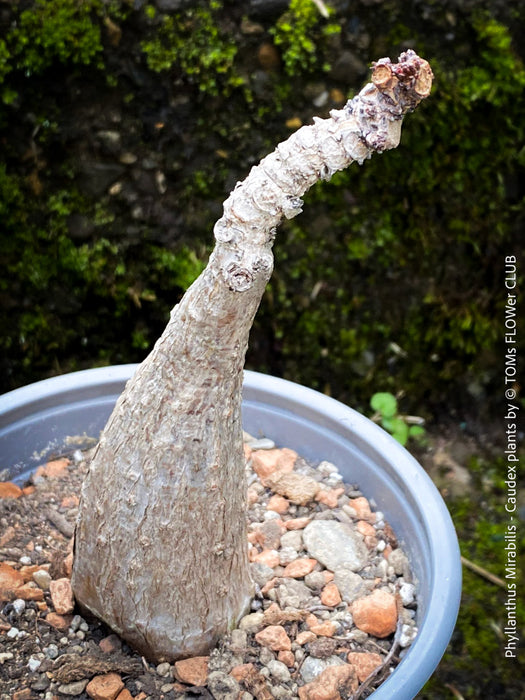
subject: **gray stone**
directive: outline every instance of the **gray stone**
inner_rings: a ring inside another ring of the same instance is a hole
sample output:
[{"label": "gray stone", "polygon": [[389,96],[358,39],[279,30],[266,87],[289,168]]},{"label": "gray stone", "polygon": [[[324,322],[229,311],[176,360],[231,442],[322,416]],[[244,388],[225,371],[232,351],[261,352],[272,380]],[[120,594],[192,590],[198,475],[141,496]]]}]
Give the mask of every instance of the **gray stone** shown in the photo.
[{"label": "gray stone", "polygon": [[353,571],[358,571],[366,564],[368,555],[367,549],[360,534],[347,524],[336,521],[314,520],[303,531],[303,543],[310,556],[321,562],[328,569],[334,572],[337,567],[344,565]]},{"label": "gray stone", "polygon": [[339,590],[342,598],[347,603],[351,603],[358,598],[366,595],[371,590],[370,582],[367,582],[346,565],[336,567],[334,571],[334,582]]},{"label": "gray stone", "polygon": [[288,579],[281,579],[282,583],[276,587],[277,600],[281,608],[290,607],[299,609],[305,605],[310,601],[312,595],[311,592],[305,584],[298,580],[286,578]]},{"label": "gray stone", "polygon": [[270,567],[263,563],[259,562],[252,562],[250,565],[251,575],[254,582],[262,588],[270,579],[274,577],[274,570]]},{"label": "gray stone", "polygon": [[331,656],[324,659],[309,656],[304,661],[301,667],[300,672],[301,677],[305,683],[309,683],[312,681],[328,667],[340,665],[345,665],[345,662],[337,656]]},{"label": "gray stone", "polygon": [[58,686],[58,691],[64,695],[75,696],[81,695],[84,691],[88,683],[88,679],[81,680]]},{"label": "gray stone", "polygon": [[226,673],[220,671],[216,671],[208,674],[208,688],[214,697],[220,698],[223,700],[237,700],[242,691],[240,685],[233,677]]},{"label": "gray stone", "polygon": [[289,547],[295,549],[298,553],[302,548],[303,543],[302,536],[302,532],[299,530],[290,530],[281,536],[281,548],[287,548]]},{"label": "gray stone", "polygon": [[392,566],[395,572],[399,576],[403,576],[407,580],[411,579],[411,575],[410,568],[408,558],[401,548],[393,550],[390,554],[388,558],[388,562],[390,566]]},{"label": "gray stone", "polygon": [[59,651],[57,645],[53,644],[49,644],[48,646],[43,649],[44,652],[47,658],[52,659],[52,660],[57,658],[59,654]]},{"label": "gray stone", "polygon": [[319,594],[326,585],[326,581],[325,577],[323,573],[319,571],[314,571],[306,575],[304,579],[305,583],[315,594]]},{"label": "gray stone", "polygon": [[263,623],[264,617],[264,613],[260,612],[256,612],[247,615],[242,618],[239,623],[239,628],[249,633],[255,633],[259,630]]},{"label": "gray stone", "polygon": [[45,673],[41,673],[36,676],[34,680],[31,681],[31,690],[36,691],[44,691],[48,689],[51,683],[50,679],[49,679]]},{"label": "gray stone", "polygon": [[285,566],[293,561],[298,558],[298,554],[294,547],[282,547],[279,552],[279,561],[280,565]]},{"label": "gray stone", "polygon": [[[269,648],[265,647],[261,647],[259,654],[259,660],[263,666],[268,666],[271,662],[275,660],[275,655]],[[268,672],[267,676],[269,674],[269,670]]]},{"label": "gray stone", "polygon": [[291,676],[289,671],[285,664],[277,660],[271,660],[267,665],[268,668],[272,676],[279,682],[286,682],[291,680]]},{"label": "gray stone", "polygon": [[165,662],[163,662],[156,667],[156,674],[163,678],[169,676],[171,672],[171,667],[169,663]]}]

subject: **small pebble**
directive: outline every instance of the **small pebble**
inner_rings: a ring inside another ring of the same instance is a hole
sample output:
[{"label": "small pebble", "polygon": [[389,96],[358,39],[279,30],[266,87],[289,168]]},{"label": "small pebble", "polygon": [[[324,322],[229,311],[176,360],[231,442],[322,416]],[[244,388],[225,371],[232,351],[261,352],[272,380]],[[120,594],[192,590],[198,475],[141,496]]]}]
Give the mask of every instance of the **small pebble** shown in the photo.
[{"label": "small pebble", "polygon": [[88,683],[88,679],[84,679],[76,681],[67,684],[63,684],[58,687],[58,692],[70,696],[76,696],[81,695],[84,691]]},{"label": "small pebble", "polygon": [[38,659],[32,656],[29,660],[27,665],[29,669],[31,672],[35,672],[40,666],[42,662]]},{"label": "small pebble", "polygon": [[271,439],[265,438],[259,439],[253,439],[247,443],[252,450],[269,450],[275,448],[275,444]]},{"label": "small pebble", "polygon": [[156,671],[159,676],[164,678],[171,674],[171,667],[169,663],[165,662],[160,664],[156,667]]},{"label": "small pebble", "polygon": [[55,659],[59,656],[59,652],[58,647],[54,644],[50,644],[50,645],[46,647],[45,646],[43,650],[47,658],[51,659]]},{"label": "small pebble", "polygon": [[413,603],[415,599],[415,588],[414,584],[408,583],[403,583],[399,590],[399,594],[404,605],[409,605]]},{"label": "small pebble", "polygon": [[72,620],[71,623],[70,627],[71,631],[75,632],[79,629],[82,622],[85,622],[81,616],[79,615],[75,615]]},{"label": "small pebble", "polygon": [[50,575],[47,571],[43,569],[39,569],[33,573],[33,579],[38,586],[43,590],[48,590],[50,583],[52,579]]},{"label": "small pebble", "polygon": [[14,610],[17,615],[21,615],[24,611],[26,607],[26,603],[24,600],[20,599],[15,599],[12,604]]},{"label": "small pebble", "polygon": [[284,663],[274,659],[272,659],[267,666],[270,673],[277,681],[282,682],[288,682],[291,678],[290,672]]},{"label": "small pebble", "polygon": [[402,626],[401,633],[399,639],[399,643],[402,648],[408,647],[414,640],[418,632],[417,627],[410,625],[406,624]]}]

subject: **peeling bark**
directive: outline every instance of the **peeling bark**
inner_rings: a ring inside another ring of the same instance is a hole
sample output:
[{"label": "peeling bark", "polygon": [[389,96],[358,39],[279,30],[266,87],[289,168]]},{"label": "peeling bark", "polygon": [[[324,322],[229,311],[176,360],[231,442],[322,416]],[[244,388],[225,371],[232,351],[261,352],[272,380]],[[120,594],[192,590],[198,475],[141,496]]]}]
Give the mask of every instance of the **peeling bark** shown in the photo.
[{"label": "peeling bark", "polygon": [[375,63],[371,82],[341,110],[332,110],[329,120],[315,119],[313,125],[302,127],[252,170],[244,182],[238,184],[224,204],[224,213],[214,227],[216,245],[206,268],[173,311],[166,329],[121,396],[102,434],[83,487],[76,537],[72,584],[77,601],[101,619],[144,655],[157,662],[206,653],[246,611],[252,594],[247,552],[244,469],[241,420],[242,372],[250,328],[273,267],[272,245],[277,226],[283,217],[292,218],[302,211],[301,197],[318,179],[329,179],[334,172],[399,144],[402,117],[430,93],[432,74],[428,63],[409,50],[393,65],[387,58]]}]

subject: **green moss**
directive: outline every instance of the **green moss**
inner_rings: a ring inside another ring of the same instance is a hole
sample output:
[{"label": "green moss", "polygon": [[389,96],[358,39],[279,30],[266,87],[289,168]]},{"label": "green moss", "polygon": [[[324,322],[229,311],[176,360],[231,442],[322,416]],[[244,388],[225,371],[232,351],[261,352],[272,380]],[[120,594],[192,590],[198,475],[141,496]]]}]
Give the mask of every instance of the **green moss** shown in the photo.
[{"label": "green moss", "polygon": [[[162,16],[161,22],[153,38],[143,41],[141,45],[149,67],[156,72],[177,69],[189,82],[197,85],[201,91],[213,95],[229,91],[245,83],[234,67],[234,62],[237,52],[237,47],[232,37],[220,30],[217,22],[218,14],[223,10],[220,0],[212,0],[207,7],[191,8],[182,12]],[[149,7],[145,10],[149,18],[153,19],[156,15],[154,8]]]},{"label": "green moss", "polygon": [[511,36],[507,28],[486,13],[480,13],[475,16],[473,25],[478,35],[480,50],[478,61],[460,71],[457,82],[462,101],[466,103],[482,100],[500,108],[509,97],[514,95],[525,87],[525,70],[521,61],[513,49]]},{"label": "green moss", "polygon": [[12,47],[13,61],[14,67],[24,70],[26,74],[40,73],[56,60],[64,64],[68,63],[88,65],[92,63],[100,65],[100,56],[102,49],[100,28],[95,20],[95,13],[101,10],[101,0],[89,0],[80,4],[75,0],[58,0],[51,2],[44,0],[36,0],[31,8],[22,12],[15,28],[11,30],[8,39]]},{"label": "green moss", "polygon": [[276,46],[280,47],[286,72],[290,76],[300,75],[306,72],[310,72],[320,67],[324,70],[329,70],[329,64],[325,61],[320,64],[323,43],[329,37],[340,33],[341,29],[340,25],[334,22],[327,22],[321,15],[319,10],[311,0],[291,0],[288,11],[280,17],[275,26],[270,31]]}]

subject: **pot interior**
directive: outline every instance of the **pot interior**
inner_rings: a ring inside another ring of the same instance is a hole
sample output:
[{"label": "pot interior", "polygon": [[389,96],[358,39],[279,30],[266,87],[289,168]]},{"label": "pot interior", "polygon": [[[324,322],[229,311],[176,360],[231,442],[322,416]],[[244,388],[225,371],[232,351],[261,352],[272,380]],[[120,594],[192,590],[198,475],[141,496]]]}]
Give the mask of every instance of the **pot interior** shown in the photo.
[{"label": "pot interior", "polygon": [[[243,403],[243,427],[253,435],[270,437],[278,446],[289,447],[313,462],[328,460],[337,466],[345,481],[357,484],[377,509],[383,512],[410,560],[418,588],[418,636],[394,674],[373,693],[375,700],[408,700],[414,697],[438,664],[453,631],[458,609],[461,589],[461,566],[457,539],[449,514],[439,493],[425,472],[406,450],[377,425],[348,407],[317,392],[284,380],[252,372],[245,372]],[[104,426],[127,380],[134,372],[136,365],[124,365],[78,372],[46,380],[0,396],[0,471],[7,469],[1,478],[21,483],[44,461],[93,443]]]}]

